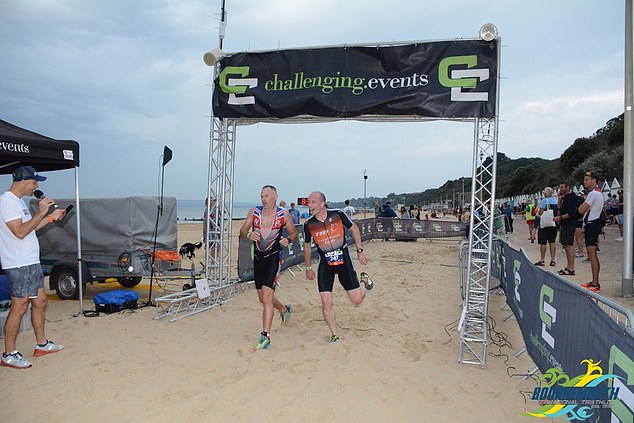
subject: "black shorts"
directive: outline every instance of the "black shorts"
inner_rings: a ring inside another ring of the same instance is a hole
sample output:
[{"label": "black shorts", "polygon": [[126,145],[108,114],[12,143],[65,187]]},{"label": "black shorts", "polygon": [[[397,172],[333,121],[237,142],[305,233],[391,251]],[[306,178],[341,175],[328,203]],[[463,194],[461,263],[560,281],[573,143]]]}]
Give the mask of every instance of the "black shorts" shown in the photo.
[{"label": "black shorts", "polygon": [[544,228],[540,228],[538,231],[538,245],[545,245],[548,243],[555,243],[558,231],[557,227],[548,227]]},{"label": "black shorts", "polygon": [[577,220],[576,223],[576,228],[582,229],[583,227],[583,220]]},{"label": "black shorts", "polygon": [[254,276],[256,289],[261,289],[264,285],[274,290],[277,283],[281,267],[281,253],[278,251],[262,256],[254,255]]},{"label": "black shorts", "polygon": [[585,231],[585,246],[598,246],[598,238],[601,231],[601,224],[599,219],[594,220],[586,222]]},{"label": "black shorts", "polygon": [[349,255],[347,247],[344,250],[344,263],[336,266],[329,266],[325,259],[321,258],[318,269],[318,284],[319,292],[332,292],[333,288],[335,275],[337,275],[341,286],[347,291],[354,289],[359,288],[359,284],[356,272],[354,268],[352,260]]},{"label": "black shorts", "polygon": [[560,237],[560,241],[563,246],[574,246],[574,241],[576,228],[576,224],[574,225],[562,225],[560,229],[561,231]]}]

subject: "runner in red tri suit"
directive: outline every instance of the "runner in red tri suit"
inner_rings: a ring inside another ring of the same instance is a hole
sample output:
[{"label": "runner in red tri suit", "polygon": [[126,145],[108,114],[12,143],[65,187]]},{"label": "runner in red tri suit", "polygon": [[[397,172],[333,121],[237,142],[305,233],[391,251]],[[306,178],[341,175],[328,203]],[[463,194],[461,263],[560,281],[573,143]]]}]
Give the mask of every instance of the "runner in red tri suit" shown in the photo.
[{"label": "runner in red tri suit", "polygon": [[341,210],[328,210],[325,205],[326,201],[325,195],[320,192],[313,192],[308,197],[311,216],[304,224],[304,233],[305,237],[304,252],[307,279],[314,280],[315,274],[311,266],[311,240],[315,242],[320,258],[318,269],[318,285],[322,306],[322,312],[331,333],[330,342],[335,342],[339,340],[336,331],[335,313],[332,304],[332,291],[335,275],[337,275],[340,283],[347,293],[352,303],[357,305],[362,303],[368,290],[373,286],[369,281],[360,284],[351,259],[345,237],[345,228],[349,229],[355,243],[359,262],[363,265],[367,264],[368,260],[363,251],[360,232],[356,224],[349,219]]},{"label": "runner in red tri suit", "polygon": [[[292,313],[292,306],[281,303],[274,295],[275,289],[278,284],[279,273],[281,266],[281,248],[286,247],[297,238],[297,231],[287,210],[276,206],[277,198],[277,192],[275,186],[267,185],[262,188],[261,195],[262,206],[255,207],[250,210],[245,221],[240,230],[240,237],[252,240],[254,247],[254,277],[259,300],[263,305],[263,330],[260,335],[260,339],[254,349],[267,349],[270,345],[270,335],[274,310],[279,310],[283,322],[289,321]],[[287,230],[289,236],[286,238],[281,236],[283,227]]]}]

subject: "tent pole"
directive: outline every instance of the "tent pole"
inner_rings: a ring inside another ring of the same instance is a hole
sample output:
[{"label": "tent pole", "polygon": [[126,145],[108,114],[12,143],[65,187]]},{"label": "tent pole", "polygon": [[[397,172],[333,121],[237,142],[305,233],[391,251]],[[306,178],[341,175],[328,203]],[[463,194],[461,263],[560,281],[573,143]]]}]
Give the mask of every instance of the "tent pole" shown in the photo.
[{"label": "tent pole", "polygon": [[81,230],[80,219],[81,213],[80,213],[79,190],[79,184],[78,165],[75,168],[75,195],[76,207],[77,243],[77,252],[78,274],[78,281],[80,312],[81,316],[84,314],[83,297],[83,273],[81,245]]}]

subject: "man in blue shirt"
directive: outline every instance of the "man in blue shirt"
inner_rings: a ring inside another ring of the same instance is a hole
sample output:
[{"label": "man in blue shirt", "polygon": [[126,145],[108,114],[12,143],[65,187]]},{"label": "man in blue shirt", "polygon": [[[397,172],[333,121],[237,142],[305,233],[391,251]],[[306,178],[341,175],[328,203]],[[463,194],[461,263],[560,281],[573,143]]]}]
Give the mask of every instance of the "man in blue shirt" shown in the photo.
[{"label": "man in blue shirt", "polygon": [[292,218],[293,224],[299,224],[300,222],[300,214],[299,210],[295,208],[295,203],[291,203],[290,208],[288,211]]}]

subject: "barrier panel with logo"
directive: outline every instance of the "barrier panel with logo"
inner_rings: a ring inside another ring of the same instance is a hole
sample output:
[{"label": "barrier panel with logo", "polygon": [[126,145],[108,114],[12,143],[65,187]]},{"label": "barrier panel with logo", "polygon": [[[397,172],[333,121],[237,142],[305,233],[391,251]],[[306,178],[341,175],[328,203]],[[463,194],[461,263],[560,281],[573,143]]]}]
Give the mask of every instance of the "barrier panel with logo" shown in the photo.
[{"label": "barrier panel with logo", "polygon": [[[634,410],[634,340],[622,322],[618,323],[601,308],[599,300],[591,296],[581,287],[533,265],[525,254],[500,241],[495,252],[498,256],[495,262],[501,264],[501,283],[506,294],[506,301],[516,318],[522,333],[527,351],[542,373],[553,383],[557,378],[570,379],[584,373],[587,364],[581,361],[590,360],[601,365],[593,367],[593,373],[600,372],[615,376],[605,379],[606,393],[611,393],[611,401],[599,407],[579,400],[565,410],[572,416],[583,417],[583,413],[592,415],[592,421],[633,421]],[[580,378],[574,387],[585,387],[587,395],[591,380],[599,386],[597,380],[589,377],[585,386]],[[578,395],[581,391],[564,391]],[[613,388],[620,388],[615,391],[607,391]],[[556,416],[545,413],[547,417]],[[585,418],[574,418],[581,421]]]}]

